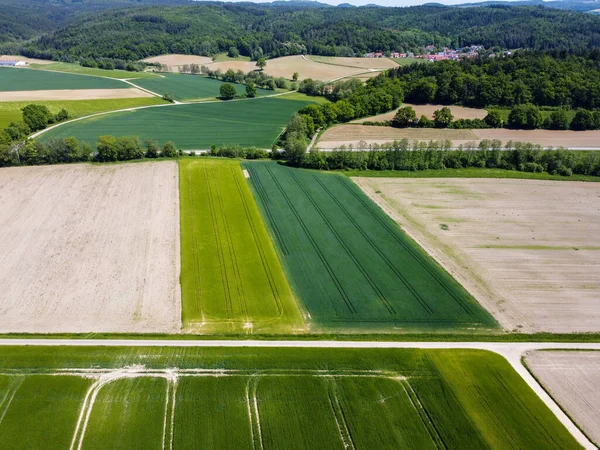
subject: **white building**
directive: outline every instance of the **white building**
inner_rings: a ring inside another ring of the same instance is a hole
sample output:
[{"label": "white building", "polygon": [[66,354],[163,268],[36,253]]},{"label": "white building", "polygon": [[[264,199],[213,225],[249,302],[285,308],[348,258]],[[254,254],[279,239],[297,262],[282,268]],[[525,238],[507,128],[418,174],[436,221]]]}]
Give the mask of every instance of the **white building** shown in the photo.
[{"label": "white building", "polygon": [[24,61],[12,60],[0,60],[0,66],[19,67],[26,66],[27,64],[28,63]]}]

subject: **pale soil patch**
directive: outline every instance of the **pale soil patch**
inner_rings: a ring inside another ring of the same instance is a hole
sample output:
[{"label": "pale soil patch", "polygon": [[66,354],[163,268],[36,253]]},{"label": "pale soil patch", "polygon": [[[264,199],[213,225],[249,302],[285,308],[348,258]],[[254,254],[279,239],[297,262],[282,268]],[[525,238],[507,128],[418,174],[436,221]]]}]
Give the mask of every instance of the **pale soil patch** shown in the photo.
[{"label": "pale soil patch", "polygon": [[97,166],[84,164],[0,169],[0,315],[0,332],[176,332],[180,330],[181,311],[180,276],[178,172],[175,162],[144,163]]},{"label": "pale soil patch", "polygon": [[136,98],[153,97],[150,93],[134,88],[126,88],[124,89],[93,89],[59,90],[14,91],[4,92],[0,96],[0,102],[25,101],[71,100],[117,99],[124,98]]},{"label": "pale soil patch", "polygon": [[[455,120],[460,119],[482,119],[487,115],[487,111],[482,109],[470,108],[459,106],[446,106],[450,109]],[[434,112],[444,107],[446,105],[434,105],[430,104],[422,105],[417,105],[405,103],[401,107],[411,106],[415,111],[418,118],[424,115],[432,120]],[[367,121],[381,121],[392,120],[398,110],[393,111],[375,116],[359,119],[352,122],[353,123],[361,123]]]},{"label": "pale soil patch", "polygon": [[[593,183],[551,181],[495,179],[415,179],[355,178],[355,182],[391,216],[483,304],[505,328],[533,332],[600,332],[600,247],[597,242],[600,231],[600,185]],[[442,229],[442,223],[449,229]]]},{"label": "pale soil patch", "polygon": [[345,57],[332,57],[311,55],[306,57],[311,60],[320,63],[337,65],[365,69],[365,70],[372,69],[386,69],[398,67],[398,64],[389,58],[367,58]]},{"label": "pale soil patch", "polygon": [[[342,77],[363,73],[366,69],[325,64],[305,59],[300,55],[296,55],[267,60],[267,64],[264,70],[266,74],[276,77],[283,77],[287,79],[291,79],[294,73],[298,71],[300,80],[310,78],[314,80],[327,81]],[[208,67],[214,70],[219,69],[224,72],[231,68],[233,71],[241,70],[245,73],[251,71],[256,70],[256,62],[237,61],[213,62]]]},{"label": "pale soil patch", "polygon": [[368,126],[356,124],[346,124],[330,128],[325,131],[319,140],[317,147],[324,149],[329,149],[351,144],[355,147],[361,147],[360,142],[368,144],[391,142],[395,140],[401,140],[406,138],[410,141],[439,141],[450,140],[454,142],[459,141],[469,142],[477,139],[476,135],[470,130],[439,129],[423,128],[396,128],[385,126]]},{"label": "pale soil patch", "polygon": [[0,60],[6,60],[13,61],[15,60],[20,61],[24,61],[30,64],[52,64],[56,62],[54,61],[44,60],[32,58],[28,58],[23,56],[15,55],[0,55]]},{"label": "pale soil patch", "polygon": [[596,130],[584,131],[556,130],[519,130],[497,129],[484,129],[480,130],[473,130],[479,139],[498,139],[505,143],[509,141],[529,142],[534,144],[538,144],[544,147],[588,148],[600,148],[600,131]]},{"label": "pale soil patch", "polygon": [[191,64],[206,65],[212,63],[212,58],[203,56],[190,55],[176,54],[169,54],[143,59],[142,61],[151,63],[155,63],[164,64],[170,67],[171,71],[178,72],[178,67],[187,64]]},{"label": "pale soil patch", "polygon": [[597,446],[600,442],[600,389],[600,351],[536,351],[528,354],[525,359],[528,366],[544,387],[551,395],[585,432]]}]

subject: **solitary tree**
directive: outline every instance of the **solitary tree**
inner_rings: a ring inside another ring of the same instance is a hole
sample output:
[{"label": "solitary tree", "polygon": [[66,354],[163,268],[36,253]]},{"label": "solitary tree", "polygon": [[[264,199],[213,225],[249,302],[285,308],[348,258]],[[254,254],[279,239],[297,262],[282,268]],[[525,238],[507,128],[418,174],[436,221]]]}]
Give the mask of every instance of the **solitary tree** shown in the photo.
[{"label": "solitary tree", "polygon": [[246,94],[248,98],[252,98],[256,97],[257,90],[253,82],[248,82],[248,84],[246,86]]},{"label": "solitary tree", "polygon": [[292,79],[294,82],[298,81],[299,75],[298,71],[297,73],[296,71],[293,75]]},{"label": "solitary tree", "polygon": [[411,106],[407,106],[399,109],[394,117],[391,122],[392,127],[402,128],[415,126],[417,122],[417,118],[416,113]]},{"label": "solitary tree", "polygon": [[257,60],[256,65],[259,69],[260,70],[262,71],[267,64],[266,59],[263,57],[262,57]]},{"label": "solitary tree", "polygon": [[232,83],[225,83],[221,85],[220,90],[220,96],[222,100],[229,100],[235,98],[236,94],[236,90]]}]

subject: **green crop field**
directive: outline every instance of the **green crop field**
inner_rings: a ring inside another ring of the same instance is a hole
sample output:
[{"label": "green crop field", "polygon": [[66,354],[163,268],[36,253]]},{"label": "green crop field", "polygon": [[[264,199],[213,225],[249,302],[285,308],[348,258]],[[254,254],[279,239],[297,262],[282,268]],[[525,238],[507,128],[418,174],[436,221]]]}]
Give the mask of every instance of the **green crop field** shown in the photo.
[{"label": "green crop field", "polygon": [[580,448],[568,431],[503,358],[490,352],[469,350],[262,348],[141,347],[26,347],[10,346],[0,348],[0,447],[15,449],[47,448],[244,449],[357,449],[468,448],[571,449]]},{"label": "green crop field", "polygon": [[184,327],[189,330],[218,332],[243,331],[247,332],[270,331],[290,332],[302,327],[303,321],[271,239],[237,160],[203,159],[187,159],[180,161],[181,254],[182,258],[181,278]]},{"label": "green crop field", "polygon": [[271,162],[247,162],[242,165],[248,170],[257,201],[266,220],[295,292],[300,298],[314,323],[330,328],[358,331],[389,330],[446,330],[456,328],[482,329],[497,327],[495,321],[450,275],[437,264],[347,178],[341,175],[294,169]]},{"label": "green crop field", "polygon": [[119,80],[67,73],[62,73],[38,70],[10,68],[0,68],[0,91],[27,91],[50,90],[81,89],[108,89],[131,88],[131,86]]},{"label": "green crop field", "polygon": [[94,146],[99,135],[137,136],[143,140],[152,139],[162,144],[170,140],[183,149],[208,149],[213,145],[232,144],[270,148],[292,115],[297,111],[308,104],[308,102],[288,100],[284,101],[277,98],[264,98],[247,100],[167,106],[158,108],[151,108],[128,112],[121,112],[61,125],[41,135],[39,139],[43,142],[55,137],[61,138],[73,136]]},{"label": "green crop field", "polygon": [[30,68],[34,69],[55,71],[89,75],[119,79],[159,78],[159,76],[153,73],[147,72],[134,72],[123,70],[107,70],[80,66],[79,64],[75,64],[60,62],[56,62],[51,64],[31,64]]},{"label": "green crop field", "polygon": [[[167,73],[161,74],[161,78],[143,79],[135,80],[134,84],[141,87],[161,95],[168,93],[176,100],[181,101],[190,101],[208,99],[214,99],[220,95],[220,87],[224,82],[198,75],[172,74]],[[234,84],[238,95],[245,95],[246,86],[241,84]],[[275,93],[269,90],[257,89],[257,96],[271,95]]]},{"label": "green crop field", "polygon": [[22,108],[30,104],[44,105],[49,109],[52,114],[56,114],[63,108],[69,112],[71,118],[76,118],[96,113],[142,106],[146,106],[162,104],[168,103],[158,97],[142,97],[140,98],[108,99],[82,100],[34,101],[6,102],[0,102],[0,129],[7,127],[12,122],[22,120]]}]

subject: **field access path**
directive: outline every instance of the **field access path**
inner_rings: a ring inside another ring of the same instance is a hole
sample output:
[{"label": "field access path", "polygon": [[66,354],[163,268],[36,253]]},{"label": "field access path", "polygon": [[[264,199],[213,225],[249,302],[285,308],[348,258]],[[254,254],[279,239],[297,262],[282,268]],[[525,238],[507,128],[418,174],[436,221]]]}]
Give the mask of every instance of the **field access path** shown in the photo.
[{"label": "field access path", "polygon": [[528,352],[538,350],[600,350],[600,343],[515,343],[493,342],[390,342],[368,341],[290,341],[276,340],[272,341],[250,340],[210,340],[118,339],[0,339],[0,346],[77,346],[110,347],[247,347],[266,348],[270,347],[307,348],[363,348],[408,349],[412,348],[425,349],[466,349],[491,351],[504,357],[514,369],[543,401],[582,446],[587,449],[597,448],[579,429],[546,392],[522,363],[522,357]]}]

